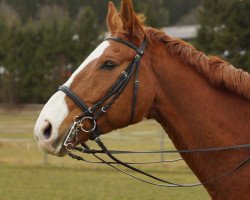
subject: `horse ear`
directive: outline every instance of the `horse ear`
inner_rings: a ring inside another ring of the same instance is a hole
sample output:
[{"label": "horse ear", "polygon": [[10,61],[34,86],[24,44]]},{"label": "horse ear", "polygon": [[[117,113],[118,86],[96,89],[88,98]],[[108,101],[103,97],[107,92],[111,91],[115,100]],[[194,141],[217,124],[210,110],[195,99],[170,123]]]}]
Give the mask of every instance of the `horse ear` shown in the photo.
[{"label": "horse ear", "polygon": [[144,36],[145,36],[144,31],[143,24],[144,20],[144,16],[140,16],[135,13],[133,8],[133,4],[131,0],[122,0],[122,2],[120,14],[121,20],[122,20],[123,28],[124,31],[129,37],[138,39],[139,41],[143,40]]},{"label": "horse ear", "polygon": [[111,33],[111,35],[114,35],[119,27],[122,27],[122,23],[121,19],[118,14],[117,10],[114,4],[112,3],[114,2],[109,2],[107,18],[106,17],[106,22],[109,30]]}]

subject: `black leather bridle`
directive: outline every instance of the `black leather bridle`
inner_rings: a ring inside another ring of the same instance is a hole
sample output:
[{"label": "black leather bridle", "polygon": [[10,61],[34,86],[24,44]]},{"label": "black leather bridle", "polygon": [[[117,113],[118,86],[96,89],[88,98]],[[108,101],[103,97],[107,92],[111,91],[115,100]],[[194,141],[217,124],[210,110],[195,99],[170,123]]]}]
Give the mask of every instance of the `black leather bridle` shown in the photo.
[{"label": "black leather bridle", "polygon": [[[207,181],[201,183],[187,184],[180,184],[159,178],[132,166],[132,164],[141,164],[158,163],[160,162],[134,163],[129,163],[123,162],[114,156],[114,154],[121,154],[128,153],[126,154],[155,153],[194,153],[211,152],[231,150],[236,150],[244,148],[250,148],[250,144],[229,147],[204,149],[184,150],[163,151],[147,152],[119,151],[109,151],[99,137],[102,133],[100,128],[96,122],[97,119],[108,110],[123,91],[133,76],[134,78],[131,114],[130,124],[134,121],[137,99],[139,84],[139,74],[140,62],[147,45],[147,39],[144,39],[140,47],[139,48],[129,42],[116,37],[110,37],[104,40],[111,40],[125,45],[131,48],[137,53],[133,60],[121,74],[115,82],[102,98],[92,106],[90,107],[79,98],[71,89],[66,86],[60,86],[59,90],[65,93],[80,107],[83,112],[80,116],[76,116],[69,132],[64,140],[63,145],[69,152],[68,155],[73,158],[79,160],[91,163],[95,163],[106,164],[117,170],[143,182],[153,185],[167,187],[190,187],[208,184],[224,177],[236,171],[250,162],[250,157],[240,163],[234,168],[223,174],[222,175]],[[84,142],[81,147],[74,146],[72,141],[77,141],[80,130],[89,134],[90,138],[96,142],[101,149],[102,150],[91,150]],[[137,177],[114,166],[115,164],[119,164],[123,166],[157,181],[161,182],[160,184],[151,182]],[[91,154],[99,160],[98,162],[89,161],[69,151],[74,150],[84,153]],[[113,160],[112,162],[106,161],[97,155],[103,153]],[[92,127],[87,130],[84,126],[85,121],[89,121]],[[176,158],[176,160],[164,161],[162,162],[171,162],[181,160]]]},{"label": "black leather bridle", "polygon": [[81,126],[81,130],[87,133],[91,133],[89,137],[93,140],[98,137],[101,133],[101,129],[97,126],[96,119],[98,118],[110,108],[117,98],[118,98],[134,75],[134,80],[132,100],[131,116],[130,123],[132,123],[134,119],[138,93],[139,81],[138,77],[139,75],[140,62],[141,58],[144,54],[144,51],[147,45],[147,41],[145,38],[142,43],[142,44],[138,49],[135,45],[131,43],[115,37],[109,37],[104,40],[110,40],[121,43],[133,49],[137,53],[134,59],[120,75],[116,81],[106,93],[103,98],[102,98],[92,106],[88,107],[86,103],[77,96],[69,87],[65,86],[59,86],[59,90],[65,93],[80,107],[83,112],[83,114],[75,118],[75,122],[80,122],[82,125],[85,120],[92,121],[92,128],[88,130]]}]

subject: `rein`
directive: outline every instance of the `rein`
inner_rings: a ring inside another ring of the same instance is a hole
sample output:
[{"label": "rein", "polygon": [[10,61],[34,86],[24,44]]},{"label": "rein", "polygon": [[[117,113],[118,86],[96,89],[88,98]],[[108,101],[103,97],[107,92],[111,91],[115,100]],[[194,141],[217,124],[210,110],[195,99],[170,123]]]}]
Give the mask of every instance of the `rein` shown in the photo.
[{"label": "rein", "polygon": [[[232,169],[225,173],[217,177],[207,181],[199,183],[187,184],[181,184],[172,182],[152,175],[132,166],[134,164],[154,164],[164,162],[173,162],[181,160],[181,158],[170,160],[146,162],[124,162],[113,156],[116,154],[137,154],[176,153],[197,153],[221,151],[243,149],[250,148],[250,144],[236,146],[216,148],[185,150],[155,151],[122,151],[108,150],[101,140],[100,136],[102,133],[96,122],[96,120],[110,108],[117,98],[118,98],[134,75],[132,102],[130,124],[134,121],[139,85],[139,71],[141,58],[144,54],[147,45],[147,41],[145,38],[139,48],[129,42],[116,37],[110,37],[104,40],[111,40],[125,45],[133,49],[137,53],[133,60],[119,76],[115,82],[102,98],[92,106],[90,107],[79,98],[71,89],[66,86],[60,86],[59,90],[65,93],[80,107],[83,112],[80,116],[76,116],[70,130],[63,143],[63,147],[69,152],[68,155],[74,159],[90,163],[101,164],[106,164],[115,169],[131,177],[148,184],[166,187],[191,187],[208,184],[223,178],[238,170],[250,162],[250,157],[240,163]],[[81,148],[73,144],[74,140],[79,142],[78,137],[80,131],[82,131],[89,135],[91,140],[94,140],[102,150],[96,150],[90,149],[84,142]],[[125,167],[129,169],[161,183],[150,182],[150,181],[142,179],[116,167],[117,164]],[[92,155],[100,161],[89,161],[79,156],[72,153],[71,150],[79,151],[79,152]],[[98,154],[106,154],[113,162],[107,161],[97,155]],[[87,129],[83,126],[87,121],[91,123],[91,127]]]}]

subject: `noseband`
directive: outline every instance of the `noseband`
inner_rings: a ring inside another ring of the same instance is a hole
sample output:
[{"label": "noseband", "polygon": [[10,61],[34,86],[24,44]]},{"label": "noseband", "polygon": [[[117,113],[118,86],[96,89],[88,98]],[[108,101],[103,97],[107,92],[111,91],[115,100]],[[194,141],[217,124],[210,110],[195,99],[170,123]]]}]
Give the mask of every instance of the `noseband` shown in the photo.
[{"label": "noseband", "polygon": [[[250,162],[250,157],[245,160],[229,171],[215,178],[201,183],[183,184],[174,183],[167,180],[156,177],[130,165],[132,164],[141,164],[158,163],[160,162],[136,163],[129,163],[123,162],[114,156],[114,154],[124,154],[159,153],[193,153],[212,152],[232,150],[236,150],[244,148],[250,148],[250,144],[229,147],[205,149],[183,150],[164,151],[148,152],[117,151],[109,151],[100,139],[101,130],[96,121],[100,116],[108,111],[108,110],[118,98],[134,75],[132,102],[130,123],[134,122],[139,85],[139,71],[141,58],[144,54],[147,45],[147,41],[145,38],[139,48],[129,42],[116,37],[110,37],[105,40],[118,42],[127,46],[135,51],[136,55],[133,60],[119,76],[118,78],[106,93],[100,100],[90,107],[81,99],[67,86],[60,86],[58,90],[65,93],[80,107],[83,112],[80,116],[76,116],[70,130],[63,143],[64,148],[69,151],[68,155],[77,160],[93,163],[106,164],[115,169],[131,177],[146,183],[153,185],[167,187],[190,187],[208,184],[223,178],[241,168]],[[90,139],[95,141],[102,150],[93,150],[83,143],[81,147],[76,147],[73,143],[74,140],[78,141],[78,135],[81,130],[90,136]],[[149,180],[142,179],[135,176],[114,166],[115,164],[119,164],[140,174],[147,176],[147,177],[160,182],[160,184],[148,181]],[[70,150],[75,150],[84,153],[91,154],[99,160],[100,162],[87,161],[81,157],[71,153]],[[106,161],[96,154],[105,154],[114,161],[112,162]],[[83,127],[86,121],[90,122],[91,126],[90,128]],[[169,161],[162,161],[165,162],[171,162],[181,160],[179,159]]]}]

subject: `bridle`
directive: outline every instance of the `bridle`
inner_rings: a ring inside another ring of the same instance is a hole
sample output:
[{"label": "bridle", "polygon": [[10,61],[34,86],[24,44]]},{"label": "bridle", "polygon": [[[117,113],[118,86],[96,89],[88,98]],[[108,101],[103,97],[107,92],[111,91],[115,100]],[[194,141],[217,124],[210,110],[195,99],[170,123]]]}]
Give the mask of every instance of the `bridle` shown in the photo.
[{"label": "bridle", "polygon": [[[250,157],[245,160],[229,171],[215,178],[201,183],[185,184],[178,184],[152,175],[132,166],[134,164],[147,164],[163,162],[174,162],[182,159],[136,163],[123,162],[114,156],[114,154],[123,154],[162,153],[195,153],[212,152],[234,150],[250,148],[250,144],[219,148],[198,149],[188,150],[157,151],[144,152],[134,151],[112,151],[108,150],[101,140],[100,136],[102,132],[96,121],[102,114],[106,113],[123,91],[133,76],[134,78],[132,99],[131,116],[130,123],[134,122],[139,85],[139,77],[140,61],[144,54],[147,44],[147,39],[145,38],[139,48],[130,42],[121,39],[116,37],[110,37],[105,39],[117,42],[126,45],[135,51],[136,55],[133,60],[119,76],[118,78],[106,93],[100,100],[90,107],[81,99],[67,86],[60,86],[59,90],[67,94],[80,108],[83,112],[80,116],[76,116],[70,130],[63,143],[64,148],[69,152],[68,155],[74,159],[91,163],[106,164],[113,168],[134,178],[141,181],[152,185],[168,187],[190,187],[208,184],[223,178],[241,168],[250,162]],[[90,139],[95,141],[102,150],[94,150],[89,148],[87,144],[81,143],[82,147],[76,146],[72,143],[75,139],[77,141],[80,130],[90,135]],[[133,175],[115,166],[117,163],[125,167],[148,177],[161,183],[156,183],[148,181]],[[87,154],[91,154],[99,160],[96,162],[87,160],[69,151],[75,150]],[[98,154],[106,154],[113,162],[107,161],[97,155]],[[91,124],[91,128],[85,128],[86,120]]]},{"label": "bridle", "polygon": [[[59,90],[65,93],[80,107],[83,112],[83,114],[79,116],[75,117],[73,127],[72,125],[72,130],[74,130],[78,124],[83,124],[85,120],[92,121],[92,128],[88,129],[81,127],[81,130],[86,133],[90,133],[90,139],[95,140],[101,133],[101,129],[97,126],[96,119],[98,118],[110,108],[117,98],[118,98],[125,88],[134,74],[134,80],[132,101],[131,116],[130,123],[134,122],[135,111],[137,99],[139,83],[139,70],[141,57],[144,55],[144,51],[147,45],[147,41],[148,40],[144,39],[140,48],[136,47],[135,45],[131,43],[115,37],[109,37],[104,40],[110,40],[121,43],[133,49],[137,53],[134,59],[120,75],[116,81],[101,99],[92,106],[88,107],[86,103],[85,103],[71,90],[66,86],[59,86]],[[63,144],[67,147],[67,138]],[[68,134],[68,138],[71,138],[73,133],[72,134]]]}]

